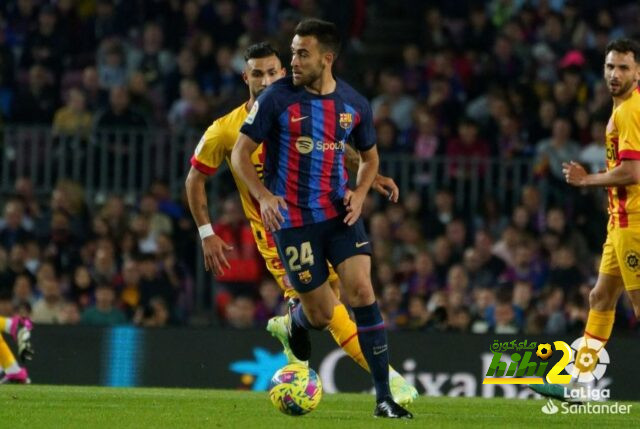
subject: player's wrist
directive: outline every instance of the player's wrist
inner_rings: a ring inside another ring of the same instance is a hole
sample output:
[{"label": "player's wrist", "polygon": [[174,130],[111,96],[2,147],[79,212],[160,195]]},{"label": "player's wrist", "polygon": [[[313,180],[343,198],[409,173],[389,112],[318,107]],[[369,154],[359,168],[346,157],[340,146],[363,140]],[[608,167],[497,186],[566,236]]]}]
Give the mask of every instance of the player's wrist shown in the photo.
[{"label": "player's wrist", "polygon": [[202,241],[204,239],[215,235],[215,233],[213,230],[211,223],[207,223],[207,224],[199,226],[198,229],[199,235]]},{"label": "player's wrist", "polygon": [[267,190],[265,190],[265,191],[257,195],[256,200],[259,202],[263,201],[266,198],[271,195],[273,194]]}]

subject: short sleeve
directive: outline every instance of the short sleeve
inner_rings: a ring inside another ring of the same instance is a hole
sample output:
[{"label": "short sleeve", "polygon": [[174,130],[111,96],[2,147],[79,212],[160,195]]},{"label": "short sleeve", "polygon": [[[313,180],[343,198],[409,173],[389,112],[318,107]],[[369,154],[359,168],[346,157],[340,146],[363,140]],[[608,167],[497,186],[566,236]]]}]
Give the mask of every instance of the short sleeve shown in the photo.
[{"label": "short sleeve", "polygon": [[636,109],[627,109],[623,110],[618,110],[616,117],[616,126],[619,131],[618,156],[620,160],[640,160],[640,110]]},{"label": "short sleeve", "polygon": [[244,134],[248,136],[255,142],[259,143],[266,140],[274,124],[277,115],[274,91],[265,90],[254,103],[240,130]]},{"label": "short sleeve", "polygon": [[228,154],[228,146],[227,141],[230,137],[219,120],[213,123],[205,132],[201,138],[197,146],[191,159],[191,165],[205,175],[213,175]]},{"label": "short sleeve", "polygon": [[364,101],[361,108],[360,112],[357,113],[356,122],[352,135],[353,135],[353,143],[357,150],[362,151],[366,151],[375,146],[376,138],[375,130],[373,126],[373,117],[371,108],[368,102]]}]

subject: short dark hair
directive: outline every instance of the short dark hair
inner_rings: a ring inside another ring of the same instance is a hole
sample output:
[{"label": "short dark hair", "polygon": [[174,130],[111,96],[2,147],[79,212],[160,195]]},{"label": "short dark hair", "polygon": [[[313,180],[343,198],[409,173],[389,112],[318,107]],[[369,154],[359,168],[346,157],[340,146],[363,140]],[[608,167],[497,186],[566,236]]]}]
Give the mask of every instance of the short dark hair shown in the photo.
[{"label": "short dark hair", "polygon": [[612,41],[606,46],[605,55],[612,51],[623,53],[632,52],[636,63],[640,63],[640,44],[636,41],[632,39],[626,38],[619,38]]},{"label": "short dark hair", "polygon": [[302,20],[295,29],[295,34],[299,36],[314,36],[323,47],[333,52],[336,57],[337,57],[340,51],[341,45],[340,35],[336,25],[330,22],[314,18]]},{"label": "short dark hair", "polygon": [[268,42],[262,42],[251,45],[246,48],[244,55],[245,62],[251,59],[256,59],[269,57],[275,55],[280,61],[280,55],[278,51]]}]

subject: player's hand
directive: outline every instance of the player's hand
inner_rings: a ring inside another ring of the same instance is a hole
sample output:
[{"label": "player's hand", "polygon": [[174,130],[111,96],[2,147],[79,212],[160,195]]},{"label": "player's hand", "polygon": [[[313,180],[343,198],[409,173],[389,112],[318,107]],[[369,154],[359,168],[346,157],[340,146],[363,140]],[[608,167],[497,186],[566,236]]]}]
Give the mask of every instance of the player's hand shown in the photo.
[{"label": "player's hand", "polygon": [[267,193],[259,200],[262,220],[265,227],[268,231],[272,232],[280,229],[280,225],[284,222],[284,218],[280,211],[280,207],[287,211],[287,206],[285,201],[282,197]]},{"label": "player's hand", "polygon": [[357,190],[353,191],[347,189],[346,193],[343,199],[343,202],[347,209],[348,215],[344,218],[344,222],[350,226],[356,223],[361,213],[366,194]]},{"label": "player's hand", "polygon": [[390,201],[396,203],[399,198],[399,189],[395,182],[392,178],[378,174],[374,180],[372,186],[374,190],[382,195]]},{"label": "player's hand", "polygon": [[230,265],[224,253],[231,250],[234,248],[223,241],[218,235],[212,235],[202,239],[202,246],[204,257],[205,270],[208,271],[213,270],[215,275],[222,275],[225,268],[230,269]]},{"label": "player's hand", "polygon": [[563,173],[565,177],[567,183],[576,186],[584,186],[584,179],[586,178],[587,174],[586,170],[579,164],[573,161],[569,163],[563,163]]}]

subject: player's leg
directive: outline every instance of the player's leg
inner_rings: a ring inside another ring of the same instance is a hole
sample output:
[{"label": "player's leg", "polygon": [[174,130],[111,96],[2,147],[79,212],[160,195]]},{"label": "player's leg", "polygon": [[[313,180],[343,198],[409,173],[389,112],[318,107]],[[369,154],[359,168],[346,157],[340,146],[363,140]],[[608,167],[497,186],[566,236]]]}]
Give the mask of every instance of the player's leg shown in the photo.
[{"label": "player's leg", "polygon": [[[604,245],[598,277],[595,286],[590,293],[589,300],[590,309],[584,334],[585,338],[593,338],[604,343],[609,340],[615,319],[615,306],[625,287],[622,274],[614,245],[616,236],[610,232]],[[565,401],[569,400],[564,395],[564,386],[557,384],[542,384],[528,386],[541,395]],[[576,360],[580,357],[576,356]]]},{"label": "player's leg", "polygon": [[[369,367],[360,347],[356,325],[350,317],[347,309],[344,304],[340,301],[340,294],[341,284],[337,274],[330,266],[330,274],[329,279],[331,287],[335,294],[335,298],[333,316],[327,328],[333,337],[336,343],[359,365],[368,372],[370,372]],[[405,406],[411,403],[418,397],[418,393],[415,387],[409,383],[390,365],[389,368],[389,382],[392,395],[395,402]]]},{"label": "player's leg", "polygon": [[367,362],[360,347],[357,335],[357,329],[355,324],[351,318],[347,309],[344,304],[340,301],[340,295],[341,283],[337,274],[334,269],[330,266],[329,282],[334,295],[332,302],[334,307],[333,316],[327,327],[335,342],[361,367],[366,371],[370,372]]},{"label": "player's leg", "polygon": [[608,274],[600,272],[595,286],[590,293],[589,298],[589,304],[590,308],[584,334],[587,337],[593,338],[605,343],[609,340],[612,330],[615,318],[615,308],[619,298],[624,290],[623,278],[612,274]]},{"label": "player's leg", "polygon": [[370,256],[361,254],[347,258],[336,266],[339,276],[345,284],[346,294],[355,316],[360,346],[369,366],[376,392],[376,407],[373,415],[379,417],[404,418],[412,418],[412,414],[393,401],[389,380],[389,361],[387,337],[383,319],[376,300],[370,278],[371,260]]},{"label": "player's leg", "polygon": [[374,411],[374,416],[397,418],[412,418],[412,414],[393,401],[391,394],[389,382],[389,361],[387,337],[383,319],[374,294],[371,279],[371,247],[361,219],[352,226],[348,226],[339,218],[333,220],[331,230],[328,236],[329,244],[327,251],[328,259],[336,269],[345,289],[347,299],[354,313],[360,347],[369,366],[376,392],[376,399],[377,405]]},{"label": "player's leg", "polygon": [[[357,327],[350,317],[347,308],[339,299],[341,286],[338,276],[330,266],[329,282],[334,293],[333,304],[334,308],[333,315],[327,327],[335,341],[345,352],[348,356],[366,371],[370,372],[367,362],[362,353],[357,336]],[[266,330],[273,336],[279,340],[289,363],[300,363],[307,364],[307,362],[299,360],[292,352],[288,341],[289,314],[282,316],[276,316],[269,319]],[[401,376],[391,365],[389,371],[389,379],[392,395],[395,401],[402,405],[411,404],[418,396],[418,391]],[[267,261],[267,266],[282,289],[286,300],[297,299],[298,295],[290,285],[283,267],[279,261]]]},{"label": "player's leg", "polygon": [[313,329],[322,330],[328,325],[333,315],[333,293],[327,281],[329,273],[324,252],[324,238],[327,226],[325,222],[280,230],[274,234],[278,254],[281,258],[289,281],[298,294],[299,304],[289,306],[289,317],[288,336],[289,344],[294,355],[299,359],[304,361],[308,360],[311,351],[308,330]]}]

